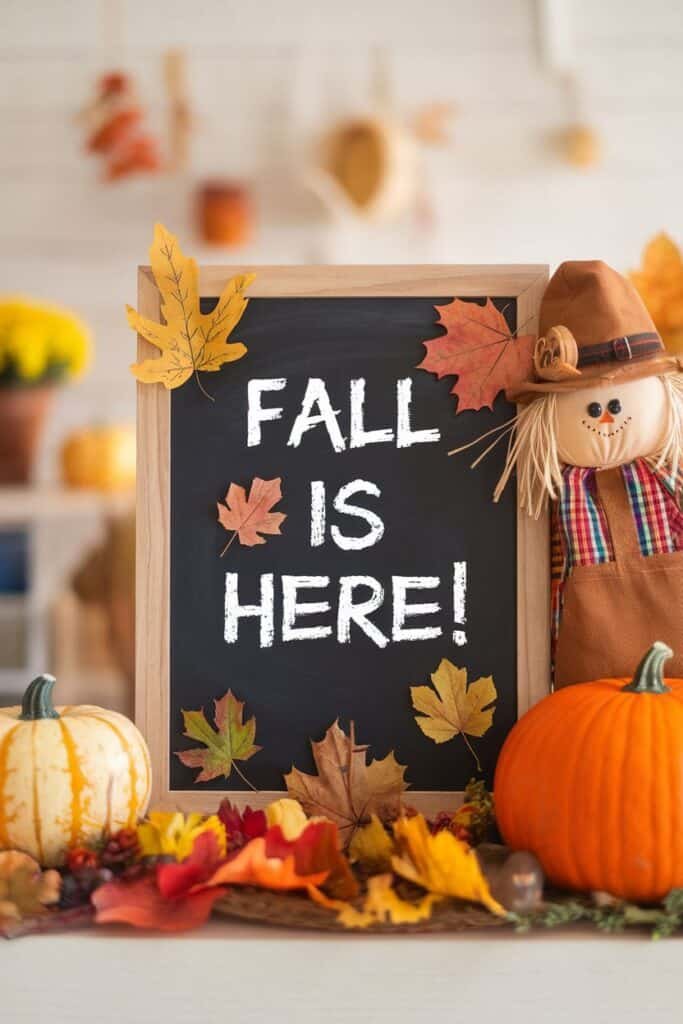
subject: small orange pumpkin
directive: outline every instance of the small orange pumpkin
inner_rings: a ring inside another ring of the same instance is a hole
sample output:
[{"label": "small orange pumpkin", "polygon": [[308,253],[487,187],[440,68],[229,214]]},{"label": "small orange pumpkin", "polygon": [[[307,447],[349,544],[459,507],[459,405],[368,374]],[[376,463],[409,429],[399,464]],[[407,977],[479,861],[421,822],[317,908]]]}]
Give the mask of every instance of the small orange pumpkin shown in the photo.
[{"label": "small orange pumpkin", "polygon": [[540,861],[548,879],[559,886],[584,891],[603,890],[619,898],[648,902],[662,899],[671,889],[683,886],[683,679],[663,679],[663,664],[673,653],[664,643],[656,642],[644,656],[632,680],[608,678],[562,688],[540,702],[519,720],[507,738],[498,760],[494,788],[497,819],[503,838],[511,848],[532,851]]},{"label": "small orange pumpkin", "polygon": [[73,432],[64,442],[61,452],[62,478],[68,487],[91,489],[104,492],[116,492],[130,490],[135,486],[136,452],[135,430],[131,427],[122,425],[118,426],[95,426]]}]

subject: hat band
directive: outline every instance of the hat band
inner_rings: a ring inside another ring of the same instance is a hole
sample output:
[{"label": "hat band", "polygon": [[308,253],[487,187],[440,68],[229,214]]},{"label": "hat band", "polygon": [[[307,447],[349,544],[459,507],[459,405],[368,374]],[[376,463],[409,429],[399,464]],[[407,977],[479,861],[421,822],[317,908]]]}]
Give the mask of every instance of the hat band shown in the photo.
[{"label": "hat band", "polygon": [[579,348],[578,368],[582,368],[600,363],[617,362],[627,362],[651,355],[664,349],[660,336],[655,332],[644,332],[621,337],[605,342]]}]

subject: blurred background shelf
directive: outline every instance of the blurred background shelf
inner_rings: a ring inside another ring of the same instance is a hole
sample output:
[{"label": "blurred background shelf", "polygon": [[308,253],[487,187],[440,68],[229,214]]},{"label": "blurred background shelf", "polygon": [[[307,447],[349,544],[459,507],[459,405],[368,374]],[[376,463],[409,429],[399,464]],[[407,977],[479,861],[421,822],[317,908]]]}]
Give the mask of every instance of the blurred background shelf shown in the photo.
[{"label": "blurred background shelf", "polygon": [[69,522],[83,518],[91,520],[95,517],[124,515],[134,506],[131,494],[104,494],[93,491],[79,491],[57,486],[18,486],[0,486],[0,528],[61,520]]},{"label": "blurred background shelf", "polygon": [[[0,701],[15,703],[32,677],[47,670],[58,676],[58,703],[99,703],[128,712],[132,709],[132,681],[118,659],[111,635],[112,568],[123,582],[124,615],[130,634],[128,641],[132,651],[132,617],[133,558],[132,537],[134,500],[131,493],[110,495],[89,491],[78,491],[54,485],[0,487],[0,581],[7,587],[23,587],[22,592],[0,592]],[[111,567],[111,538],[124,531],[131,540],[126,558],[116,555],[117,566]],[[12,571],[3,573],[3,538],[11,540]]]}]

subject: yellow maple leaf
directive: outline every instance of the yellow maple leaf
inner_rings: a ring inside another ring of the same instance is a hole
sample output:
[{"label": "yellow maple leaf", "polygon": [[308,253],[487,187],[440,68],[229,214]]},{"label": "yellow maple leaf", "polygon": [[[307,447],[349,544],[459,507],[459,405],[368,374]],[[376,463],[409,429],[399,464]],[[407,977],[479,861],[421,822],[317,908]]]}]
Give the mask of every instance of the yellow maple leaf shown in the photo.
[{"label": "yellow maple leaf", "polygon": [[416,721],[422,732],[437,743],[445,743],[460,733],[475,760],[478,770],[482,770],[478,758],[467,737],[471,736],[482,737],[492,725],[494,710],[491,706],[498,697],[492,676],[482,677],[467,685],[467,669],[455,667],[448,659],[442,659],[437,669],[431,676],[434,689],[428,686],[411,686],[411,697],[413,706],[420,714],[416,716]]},{"label": "yellow maple leaf", "polygon": [[216,372],[223,364],[240,359],[248,351],[242,342],[228,343],[226,339],[240,320],[249,301],[243,293],[255,278],[253,274],[237,275],[227,283],[212,313],[201,314],[197,265],[194,259],[185,257],[176,238],[160,224],[156,224],[150,254],[152,272],[161,296],[161,312],[165,323],[158,323],[143,316],[127,305],[128,322],[135,331],[161,351],[161,356],[131,365],[131,372],[142,383],[161,383],[168,389],[177,388],[194,375],[201,390],[206,394],[199,377],[199,372]]},{"label": "yellow maple leaf", "polygon": [[359,863],[364,869],[374,872],[380,872],[389,870],[391,866],[391,857],[394,850],[393,841],[377,816],[373,814],[369,823],[358,828],[354,834],[349,847],[349,859],[353,862]]},{"label": "yellow maple leaf", "polygon": [[640,269],[628,275],[640,294],[668,350],[675,353],[683,353],[683,258],[680,250],[673,240],[663,232],[650,239],[644,250]]},{"label": "yellow maple leaf", "polygon": [[331,899],[314,886],[308,889],[311,898],[320,905],[336,911],[338,921],[346,927],[362,929],[374,924],[389,923],[396,925],[416,923],[430,917],[434,903],[442,899],[437,893],[428,893],[416,903],[404,900],[393,890],[391,874],[383,874],[370,877],[366,894],[360,908],[344,900]]},{"label": "yellow maple leaf", "polygon": [[434,894],[444,897],[453,897],[467,901],[480,903],[493,913],[504,917],[506,911],[492,896],[475,851],[468,844],[454,836],[449,830],[443,829],[432,835],[423,815],[416,815],[410,818],[401,818],[394,823],[393,829],[399,852],[392,857],[392,867],[396,873]]}]

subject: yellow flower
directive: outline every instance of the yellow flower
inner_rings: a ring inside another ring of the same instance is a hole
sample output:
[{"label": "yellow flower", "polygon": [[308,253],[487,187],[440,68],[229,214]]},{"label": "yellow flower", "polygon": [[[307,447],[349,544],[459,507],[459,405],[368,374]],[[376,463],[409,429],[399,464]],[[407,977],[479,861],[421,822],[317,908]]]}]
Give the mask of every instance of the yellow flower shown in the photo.
[{"label": "yellow flower", "polygon": [[46,372],[48,363],[48,349],[44,330],[42,325],[36,321],[26,321],[15,325],[7,344],[7,353],[9,358],[14,364],[19,377],[25,380],[32,381],[36,380]]},{"label": "yellow flower", "polygon": [[58,379],[79,374],[87,364],[90,352],[90,336],[87,328],[75,315],[58,307],[38,303],[18,297],[0,298],[0,372],[11,381],[17,378],[28,383],[45,379]]},{"label": "yellow flower", "polygon": [[216,815],[205,817],[198,813],[191,813],[186,816],[179,812],[168,812],[152,811],[144,822],[136,828],[142,856],[170,855],[180,862],[191,854],[196,838],[209,830],[216,836],[221,856],[226,854],[226,839],[224,827]]},{"label": "yellow flower", "polygon": [[286,840],[292,841],[298,838],[305,828],[309,821],[301,805],[296,799],[282,798],[275,801],[266,807],[265,812],[268,827],[279,825]]}]

